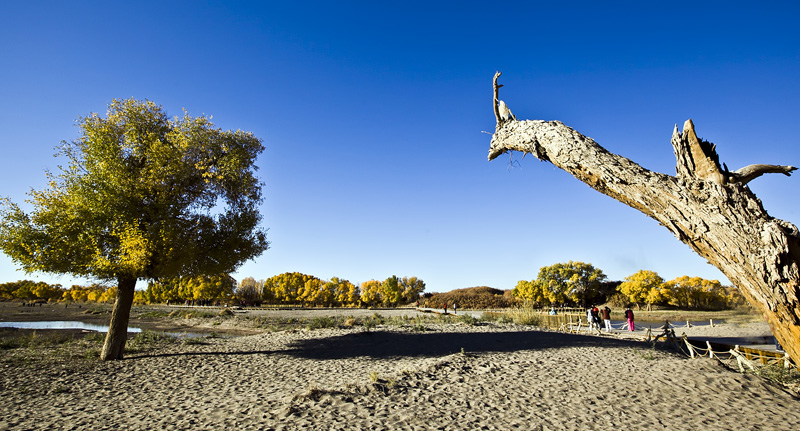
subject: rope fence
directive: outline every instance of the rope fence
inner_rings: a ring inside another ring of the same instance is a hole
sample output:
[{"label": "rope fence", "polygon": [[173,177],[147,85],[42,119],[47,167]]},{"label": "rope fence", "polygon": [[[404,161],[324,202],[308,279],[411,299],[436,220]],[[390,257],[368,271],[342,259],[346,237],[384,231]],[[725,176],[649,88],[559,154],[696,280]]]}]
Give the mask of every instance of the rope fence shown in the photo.
[{"label": "rope fence", "polygon": [[717,359],[729,366],[730,366],[735,359],[739,372],[743,372],[747,369],[754,371],[759,367],[769,365],[782,364],[785,369],[798,368],[791,360],[788,354],[744,347],[736,345],[731,348],[727,345],[712,343],[708,341],[705,342],[705,348],[698,346],[699,341],[692,341],[684,334],[682,338],[684,349],[681,349],[684,353],[693,358],[706,356]]},{"label": "rope fence", "polygon": [[[655,343],[661,341],[680,351],[690,358],[707,357],[716,359],[728,367],[737,369],[741,372],[750,371],[757,371],[760,367],[779,364],[787,370],[798,369],[787,353],[757,349],[736,345],[732,346],[708,341],[690,340],[686,334],[682,334],[680,338],[675,335],[675,329],[688,328],[693,326],[688,320],[685,325],[678,325],[665,321],[664,325],[659,328],[661,332],[656,334],[650,327],[645,328],[643,339],[649,343]],[[589,333],[602,334],[601,327],[595,324],[590,325],[585,320],[585,315],[581,314],[554,315],[545,316],[541,325],[561,331],[572,333]],[[611,325],[614,330],[628,330],[628,322]],[[709,319],[709,325],[714,326],[713,319]]]}]

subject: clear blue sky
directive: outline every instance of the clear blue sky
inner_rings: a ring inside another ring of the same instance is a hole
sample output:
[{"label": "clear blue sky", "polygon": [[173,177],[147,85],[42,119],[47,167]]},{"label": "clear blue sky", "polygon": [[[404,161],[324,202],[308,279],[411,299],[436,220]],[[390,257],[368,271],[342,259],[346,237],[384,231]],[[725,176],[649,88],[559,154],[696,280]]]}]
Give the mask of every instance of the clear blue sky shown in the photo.
[{"label": "clear blue sky", "polygon": [[[262,278],[294,270],[327,279],[336,276],[358,283],[392,276],[418,276],[432,292],[481,285],[510,290],[518,280],[535,278],[540,267],[570,260],[588,261],[617,281],[641,269],[655,270],[666,279],[689,275],[727,281],[724,276],[653,220],[597,192],[563,172],[532,157],[486,161],[493,126],[491,78],[496,70],[503,71],[501,95],[519,119],[560,120],[613,151],[656,171],[674,175],[674,156],[669,141],[673,126],[692,117],[700,136],[716,143],[721,160],[733,170],[754,162],[800,165],[797,129],[800,122],[800,8],[793,2],[469,2],[357,2],[33,1],[4,3],[0,21],[0,194],[20,203],[29,189],[45,187],[45,169],[57,170],[54,146],[78,136],[75,120],[92,112],[104,113],[112,98],[148,99],[162,105],[169,114],[212,115],[218,127],[253,131],[267,146],[258,163],[265,186],[262,212],[272,249],[243,266],[235,276]],[[750,184],[772,216],[800,223],[799,176],[768,175]],[[19,272],[7,257],[0,254],[0,282],[29,278],[71,284],[72,278]]]}]

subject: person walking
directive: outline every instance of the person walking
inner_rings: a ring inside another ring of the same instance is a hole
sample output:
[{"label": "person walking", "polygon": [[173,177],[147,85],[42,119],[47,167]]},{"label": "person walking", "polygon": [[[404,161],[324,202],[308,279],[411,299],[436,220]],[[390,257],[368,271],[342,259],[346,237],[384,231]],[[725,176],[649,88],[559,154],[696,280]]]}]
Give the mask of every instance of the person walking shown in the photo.
[{"label": "person walking", "polygon": [[625,317],[627,320],[628,326],[628,330],[632,332],[633,331],[635,330],[634,325],[634,314],[632,310],[628,307],[625,311]]},{"label": "person walking", "polygon": [[609,307],[605,306],[601,311],[601,315],[603,319],[605,327],[605,331],[607,332],[611,332],[612,328],[611,327],[611,322],[610,315],[611,311]]}]

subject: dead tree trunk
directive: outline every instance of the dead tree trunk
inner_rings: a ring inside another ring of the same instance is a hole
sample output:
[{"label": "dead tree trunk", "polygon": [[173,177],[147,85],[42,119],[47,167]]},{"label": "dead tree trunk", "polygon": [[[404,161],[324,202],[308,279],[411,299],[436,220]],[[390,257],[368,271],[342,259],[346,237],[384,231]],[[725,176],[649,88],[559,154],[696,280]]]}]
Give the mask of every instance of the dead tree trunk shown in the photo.
[{"label": "dead tree trunk", "polygon": [[118,290],[112,313],[108,332],[104,344],[101,355],[101,360],[111,360],[122,359],[127,338],[127,332],[130,314],[135,292],[135,287],[137,279],[134,277],[118,277]]},{"label": "dead tree trunk", "polygon": [[[497,126],[490,145],[489,161],[508,151],[519,151],[531,154],[542,161],[548,161],[584,182],[594,189],[652,217],[722,272],[767,319],[775,336],[796,363],[800,363],[800,274],[797,267],[800,260],[800,234],[793,224],[769,216],[747,185],[749,181],[765,173],[781,173],[788,175],[797,168],[791,166],[752,165],[733,172],[720,164],[713,145],[697,138],[692,121],[687,120],[681,133],[675,125],[672,142],[677,161],[677,176],[672,176],[650,171],[626,158],[611,153],[587,137],[557,121],[518,121],[502,118],[495,107]],[[499,71],[494,78],[494,104],[497,100]]]}]

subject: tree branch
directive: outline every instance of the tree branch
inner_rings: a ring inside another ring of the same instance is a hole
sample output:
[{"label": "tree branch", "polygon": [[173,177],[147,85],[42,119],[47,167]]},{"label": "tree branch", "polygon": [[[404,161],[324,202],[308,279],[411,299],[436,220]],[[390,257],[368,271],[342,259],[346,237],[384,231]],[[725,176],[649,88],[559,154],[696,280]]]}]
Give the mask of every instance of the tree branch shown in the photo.
[{"label": "tree branch", "polygon": [[797,169],[796,167],[785,165],[784,166],[780,165],[754,164],[742,168],[736,171],[729,173],[731,183],[732,182],[737,182],[742,184],[746,184],[750,181],[766,173],[780,173],[790,177],[792,171]]},{"label": "tree branch", "polygon": [[493,85],[493,94],[494,92],[493,105],[494,112],[496,119],[497,125],[500,125],[502,122],[499,111],[498,102],[499,104],[499,88],[504,85],[496,83],[498,79],[502,74],[502,72],[498,71],[494,74]]},{"label": "tree branch", "polygon": [[[776,337],[794,360],[800,362],[800,238],[796,226],[769,216],[758,199],[745,183],[765,173],[781,173],[788,175],[796,169],[792,166],[752,165],[731,173],[721,166],[714,145],[697,137],[691,120],[686,121],[682,134],[675,126],[672,142],[677,161],[677,177],[650,171],[624,157],[609,152],[591,139],[557,121],[499,121],[490,144],[489,161],[510,150],[529,153],[562,169],[596,190],[642,212],[658,221],[689,247],[726,275],[752,305],[764,313]],[[495,76],[495,115],[498,116],[497,83],[498,72]]]}]

